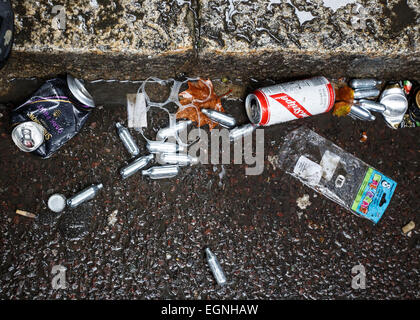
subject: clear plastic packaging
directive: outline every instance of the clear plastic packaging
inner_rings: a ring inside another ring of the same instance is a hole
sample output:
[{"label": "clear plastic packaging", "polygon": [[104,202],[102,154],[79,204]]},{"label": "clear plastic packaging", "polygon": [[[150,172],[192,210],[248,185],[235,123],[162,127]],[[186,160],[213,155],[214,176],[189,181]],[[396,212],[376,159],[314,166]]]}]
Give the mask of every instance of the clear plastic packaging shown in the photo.
[{"label": "clear plastic packaging", "polygon": [[397,183],[364,162],[307,128],[301,127],[286,135],[285,141],[280,150],[278,167],[283,170],[314,190],[339,204],[351,212],[377,223],[385,211],[395,190]]}]

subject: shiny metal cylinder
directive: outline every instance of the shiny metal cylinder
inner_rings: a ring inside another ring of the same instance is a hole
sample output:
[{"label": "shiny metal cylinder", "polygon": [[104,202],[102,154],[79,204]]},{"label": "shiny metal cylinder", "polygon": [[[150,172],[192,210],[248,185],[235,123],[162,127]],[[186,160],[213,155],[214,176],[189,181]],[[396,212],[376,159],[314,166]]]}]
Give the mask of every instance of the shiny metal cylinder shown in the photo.
[{"label": "shiny metal cylinder", "polygon": [[370,98],[375,98],[379,96],[380,92],[380,90],[376,88],[371,88],[367,89],[355,89],[354,92],[354,99],[359,100],[357,99]]},{"label": "shiny metal cylinder", "polygon": [[94,198],[99,191],[103,188],[103,184],[99,184],[97,185],[93,185],[83,190],[67,200],[67,204],[70,208],[74,208],[81,204]]},{"label": "shiny metal cylinder", "polygon": [[361,120],[373,121],[377,118],[373,115],[367,110],[359,106],[355,105],[354,104],[351,108],[349,115]]},{"label": "shiny metal cylinder", "polygon": [[232,116],[231,115],[216,111],[216,110],[202,108],[200,111],[213,121],[218,123],[222,126],[226,128],[230,129],[236,126],[236,119]]},{"label": "shiny metal cylinder", "polygon": [[159,158],[163,163],[176,165],[181,166],[195,165],[199,162],[198,158],[187,155],[189,154],[181,153],[162,153],[164,154],[160,154]]},{"label": "shiny metal cylinder", "polygon": [[217,283],[222,286],[226,284],[227,280],[223,270],[221,267],[219,262],[215,255],[213,254],[209,248],[205,248],[207,262],[211,271],[212,271],[213,275],[215,278]]},{"label": "shiny metal cylinder", "polygon": [[133,157],[137,156],[140,152],[139,148],[130,133],[128,129],[123,126],[118,122],[116,124],[117,132],[124,146],[131,155]]},{"label": "shiny metal cylinder", "polygon": [[357,101],[357,105],[361,106],[363,108],[371,111],[380,112],[384,112],[386,108],[386,106],[380,103],[370,100],[364,99],[362,99]]},{"label": "shiny metal cylinder", "polygon": [[179,167],[175,165],[169,165],[167,166],[156,166],[142,171],[142,174],[148,176],[152,179],[162,179],[175,177],[179,172]]},{"label": "shiny metal cylinder", "polygon": [[350,87],[354,89],[365,88],[372,88],[376,86],[377,85],[382,83],[382,81],[372,78],[368,78],[364,79],[352,79],[349,83]]},{"label": "shiny metal cylinder", "polygon": [[148,165],[153,158],[154,158],[154,154],[151,154],[146,156],[140,157],[121,169],[120,172],[122,179],[125,179],[131,176],[138,171]]},{"label": "shiny metal cylinder", "polygon": [[408,101],[405,94],[403,90],[399,84],[389,84],[383,91],[380,98],[380,103],[385,104],[386,109],[383,113],[384,118],[386,122],[391,128],[396,129],[400,123],[401,123],[408,108]]},{"label": "shiny metal cylinder", "polygon": [[158,141],[149,141],[147,145],[147,148],[150,153],[175,153],[181,151],[183,151],[183,148],[175,143],[170,142]]},{"label": "shiny metal cylinder", "polygon": [[14,142],[19,149],[25,152],[30,152],[34,151],[40,147],[44,142],[44,132],[45,130],[43,126],[35,122],[31,121],[27,121],[19,124],[13,130],[11,135]]},{"label": "shiny metal cylinder", "polygon": [[181,131],[187,128],[192,122],[191,120],[181,120],[183,121],[178,121],[174,126],[170,127],[161,128],[158,132],[156,138],[158,140],[164,140],[169,137],[174,136],[178,133],[177,132]]},{"label": "shiny metal cylinder", "polygon": [[230,129],[229,136],[230,140],[233,141],[247,135],[251,134],[257,127],[257,125],[250,123],[235,128],[231,130]]}]

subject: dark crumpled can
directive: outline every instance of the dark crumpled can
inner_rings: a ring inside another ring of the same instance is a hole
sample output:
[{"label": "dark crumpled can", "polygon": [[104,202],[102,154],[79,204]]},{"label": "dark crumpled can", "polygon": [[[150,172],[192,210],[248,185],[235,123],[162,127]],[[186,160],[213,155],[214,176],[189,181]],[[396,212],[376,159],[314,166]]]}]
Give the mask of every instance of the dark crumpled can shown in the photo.
[{"label": "dark crumpled can", "polygon": [[43,158],[48,158],[58,150],[63,145],[77,134],[86,122],[91,112],[95,107],[93,99],[80,80],[75,78],[70,75],[59,77],[46,81],[32,96],[28,101],[13,110],[11,116],[12,126],[14,127],[24,122],[31,121],[38,123],[44,128],[44,143],[38,148],[31,152]]}]

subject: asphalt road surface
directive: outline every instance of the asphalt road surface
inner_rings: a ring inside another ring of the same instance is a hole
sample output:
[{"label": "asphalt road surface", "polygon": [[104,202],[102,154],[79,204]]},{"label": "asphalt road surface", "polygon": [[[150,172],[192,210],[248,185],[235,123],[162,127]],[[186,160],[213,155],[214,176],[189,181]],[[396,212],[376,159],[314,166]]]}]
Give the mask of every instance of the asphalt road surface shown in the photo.
[{"label": "asphalt road surface", "polygon": [[[86,126],[51,158],[44,160],[18,150],[10,137],[9,106],[2,106],[0,112],[0,153],[2,169],[0,176],[0,299],[333,299],[350,298],[373,299],[419,299],[419,185],[419,128],[394,130],[387,127],[381,117],[370,123],[344,118],[339,119],[327,114],[264,129],[264,172],[254,176],[244,174],[247,164],[204,164],[183,168],[177,177],[164,180],[152,180],[138,173],[126,180],[121,179],[117,171],[131,159],[115,133],[115,121],[127,124],[126,106],[105,105],[94,110]],[[303,185],[297,180],[277,168],[273,162],[287,133],[303,124],[395,180],[398,185],[389,207],[377,225],[355,215]],[[92,183],[104,183],[104,189],[92,200],[74,209],[55,214],[47,209],[47,200],[51,194],[60,193],[68,197]],[[217,285],[206,263],[204,250],[207,246],[216,254],[227,276],[228,284],[223,287]],[[365,289],[352,289],[352,268],[362,264],[366,273]],[[245,116],[241,101],[224,101],[225,109],[245,123]],[[66,288],[54,289],[54,265],[65,267]],[[400,228],[412,220],[418,225],[409,235],[403,234]],[[36,220],[16,215],[17,208],[38,214]],[[146,154],[145,141],[139,133],[132,131],[142,153]],[[310,203],[304,210],[298,206],[297,199],[307,195]],[[362,131],[367,132],[367,142],[359,142]],[[165,122],[156,113],[156,128]]]}]

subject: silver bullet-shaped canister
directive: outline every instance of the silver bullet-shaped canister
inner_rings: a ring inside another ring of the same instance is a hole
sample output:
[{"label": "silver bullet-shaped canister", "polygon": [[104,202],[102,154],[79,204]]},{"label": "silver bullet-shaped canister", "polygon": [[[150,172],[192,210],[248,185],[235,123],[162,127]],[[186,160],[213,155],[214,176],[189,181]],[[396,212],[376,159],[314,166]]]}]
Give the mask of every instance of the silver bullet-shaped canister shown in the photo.
[{"label": "silver bullet-shaped canister", "polygon": [[148,165],[153,158],[154,158],[154,154],[149,154],[149,155],[141,157],[138,158],[126,166],[121,169],[120,172],[122,179],[125,179],[129,177],[141,169]]},{"label": "silver bullet-shaped canister", "polygon": [[169,165],[167,166],[156,166],[142,171],[142,174],[148,176],[152,179],[162,179],[175,177],[179,172],[179,167],[175,165]]},{"label": "silver bullet-shaped canister", "polygon": [[117,132],[124,146],[127,150],[132,156],[133,157],[137,156],[140,152],[139,148],[130,133],[128,129],[123,126],[118,122],[116,124]]},{"label": "silver bullet-shaped canister", "polygon": [[221,112],[215,111],[217,110],[203,108],[201,111],[203,113],[209,118],[213,121],[218,123],[222,126],[227,128],[230,129],[236,126],[236,121],[234,117],[228,114]]},{"label": "silver bullet-shaped canister", "polygon": [[97,185],[93,185],[83,190],[67,200],[67,204],[70,208],[74,208],[83,203],[94,198],[99,191],[103,188],[103,184],[99,184]]},{"label": "silver bullet-shaped canister", "polygon": [[382,83],[382,81],[372,78],[367,78],[365,79],[352,79],[349,83],[350,87],[354,88],[352,89],[367,88],[372,88],[376,86],[377,85]]},{"label": "silver bullet-shaped canister", "polygon": [[249,123],[235,128],[231,130],[230,129],[229,136],[231,141],[233,141],[237,139],[252,133],[252,132],[258,127],[254,124]]},{"label": "silver bullet-shaped canister", "polygon": [[357,101],[357,105],[358,105],[365,109],[372,111],[379,112],[383,112],[386,110],[386,106],[378,102],[376,102],[371,100],[363,99],[362,99]]},{"label": "silver bullet-shaped canister", "polygon": [[225,285],[227,281],[226,277],[223,270],[220,265],[217,258],[216,257],[211,251],[209,248],[205,248],[207,262],[216,280],[219,285]]},{"label": "silver bullet-shaped canister", "polygon": [[355,89],[354,92],[354,99],[359,100],[357,99],[370,98],[375,98],[379,96],[380,92],[380,90],[376,88],[365,88],[361,89]]},{"label": "silver bullet-shaped canister", "polygon": [[169,137],[174,136],[180,131],[181,131],[187,128],[192,122],[191,120],[183,120],[175,123],[175,125],[171,127],[171,126],[166,127],[159,130],[156,137],[157,140],[164,140]]},{"label": "silver bullet-shaped canister", "polygon": [[356,105],[352,105],[349,115],[358,119],[363,120],[372,121],[376,119],[374,115],[373,115],[367,110],[361,107]]},{"label": "silver bullet-shaped canister", "polygon": [[170,142],[158,141],[149,141],[147,145],[147,148],[150,153],[175,153],[181,151],[183,151],[183,147],[182,147],[175,143]]},{"label": "silver bullet-shaped canister", "polygon": [[159,155],[159,157],[162,162],[167,164],[171,164],[181,166],[194,165],[198,164],[199,161],[197,157],[193,157],[187,154],[183,153],[164,153]]}]

